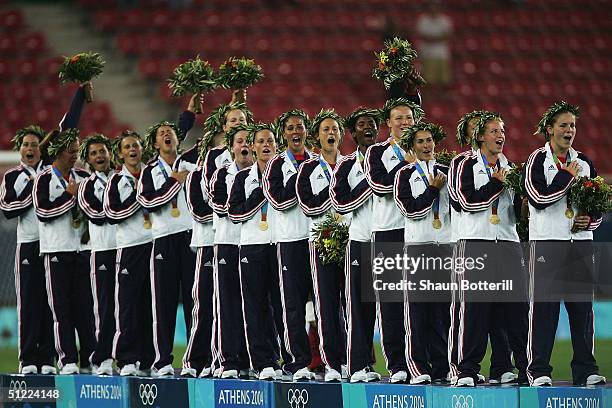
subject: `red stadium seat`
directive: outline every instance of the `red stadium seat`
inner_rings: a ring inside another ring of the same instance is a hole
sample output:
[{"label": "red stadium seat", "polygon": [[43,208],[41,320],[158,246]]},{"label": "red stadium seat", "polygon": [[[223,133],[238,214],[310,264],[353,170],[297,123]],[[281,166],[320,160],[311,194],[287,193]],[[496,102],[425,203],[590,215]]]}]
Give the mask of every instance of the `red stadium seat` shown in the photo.
[{"label": "red stadium seat", "polygon": [[148,14],[141,10],[133,9],[123,13],[122,24],[122,29],[135,31],[139,31],[153,28],[150,22]]},{"label": "red stadium seat", "polygon": [[161,77],[160,72],[161,64],[159,59],[154,59],[148,58],[150,59],[140,59],[138,63],[138,68],[140,73],[146,78],[151,79]]},{"label": "red stadium seat", "polygon": [[43,52],[46,47],[46,43],[45,38],[42,34],[38,33],[30,33],[20,38],[20,46],[23,51],[29,54],[39,54]]},{"label": "red stadium seat", "polygon": [[95,13],[94,18],[94,22],[97,28],[102,31],[109,32],[113,32],[118,30],[123,24],[122,20],[119,13],[114,10],[100,10]]},{"label": "red stadium seat", "polygon": [[158,9],[153,11],[150,17],[150,23],[155,30],[171,30],[175,29],[175,17],[170,11],[163,9]]},{"label": "red stadium seat", "polygon": [[40,60],[39,68],[42,74],[46,75],[48,81],[53,81],[53,82],[57,81],[59,69],[60,65],[64,62],[62,57],[53,57],[51,58],[47,58],[41,61]]},{"label": "red stadium seat", "polygon": [[33,78],[38,77],[38,72],[37,61],[34,59],[21,59],[14,62],[17,72],[21,77],[29,79]]},{"label": "red stadium seat", "polygon": [[15,9],[9,9],[0,12],[0,30],[8,32],[15,32],[20,30],[23,26],[24,22],[24,18],[21,10]]},{"label": "red stadium seat", "polygon": [[7,60],[1,59],[0,62],[0,80],[5,81],[11,78],[12,74],[12,63]]},{"label": "red stadium seat", "polygon": [[140,50],[138,39],[138,37],[133,34],[129,33],[120,34],[117,38],[117,46],[121,52],[127,55],[133,55],[137,54]]},{"label": "red stadium seat", "polygon": [[18,51],[17,42],[13,34],[5,33],[0,33],[0,55],[6,56],[11,54],[15,54]]}]

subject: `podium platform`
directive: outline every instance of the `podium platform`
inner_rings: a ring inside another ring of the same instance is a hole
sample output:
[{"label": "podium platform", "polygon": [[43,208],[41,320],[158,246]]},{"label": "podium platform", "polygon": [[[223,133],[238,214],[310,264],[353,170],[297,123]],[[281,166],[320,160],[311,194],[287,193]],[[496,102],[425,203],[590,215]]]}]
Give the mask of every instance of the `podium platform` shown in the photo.
[{"label": "podium platform", "polygon": [[309,382],[268,382],[252,380],[235,380],[127,377],[101,377],[88,375],[56,376],[1,374],[0,379],[0,407],[126,408],[130,407],[211,408],[244,408],[249,407],[282,408],[516,408],[612,408],[612,387],[571,387],[566,383],[559,383],[552,387],[538,388],[511,386],[481,386],[473,388],[458,388],[437,385],[425,386],[398,385],[381,382],[364,384]]}]

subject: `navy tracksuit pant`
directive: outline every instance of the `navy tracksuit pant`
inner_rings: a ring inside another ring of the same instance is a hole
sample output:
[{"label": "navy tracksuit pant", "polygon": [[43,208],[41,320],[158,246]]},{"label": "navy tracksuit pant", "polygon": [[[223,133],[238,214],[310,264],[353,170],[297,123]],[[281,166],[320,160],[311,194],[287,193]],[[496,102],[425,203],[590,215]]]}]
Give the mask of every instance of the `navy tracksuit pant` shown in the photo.
[{"label": "navy tracksuit pant", "polygon": [[282,321],[282,310],[278,277],[278,267],[276,245],[272,244],[240,245],[239,255],[240,259],[239,265],[241,296],[244,315],[244,326],[247,349],[251,366],[254,370],[259,371],[267,367],[279,368],[279,360],[282,354],[284,359],[290,359],[284,348],[284,329]]},{"label": "navy tracksuit pant", "polygon": [[329,367],[341,373],[341,366],[346,364],[346,325],[344,309],[346,303],[344,299],[344,273],[341,266],[335,263],[323,264],[313,242],[309,242],[311,270],[315,308],[318,322],[319,345],[322,361]]},{"label": "navy tracksuit pant", "polygon": [[224,371],[233,370],[240,370],[248,367],[248,356],[246,350],[243,325],[243,314],[241,305],[240,282],[238,267],[238,245],[218,244],[214,246],[215,268],[217,268],[216,281],[216,299],[218,310],[217,333],[218,338],[217,342],[219,361]]},{"label": "navy tracksuit pant", "polygon": [[45,271],[43,259],[40,255],[39,241],[17,244],[15,260],[15,285],[17,301],[19,365],[20,370],[23,366],[34,365],[40,369],[44,365],[54,366],[55,356],[53,326],[53,320],[47,299],[45,277]]},{"label": "navy tracksuit pant", "polygon": [[183,368],[192,368],[199,372],[204,368],[212,365],[212,346],[211,342],[213,322],[213,246],[204,246],[197,249],[194,283],[192,290],[193,309],[192,310],[192,326],[189,335],[187,348],[183,357]]},{"label": "navy tracksuit pant", "polygon": [[[362,242],[350,240],[345,257],[345,285],[347,328],[347,367],[350,375],[367,368],[374,364],[373,339],[376,314],[376,303],[365,301],[362,290],[363,274],[371,275],[370,242]],[[365,281],[371,281],[367,277]]]},{"label": "navy tracksuit pant", "polygon": [[[93,302],[91,289],[89,265],[89,251],[83,252],[63,252],[49,253],[44,255],[48,301],[52,313],[56,352],[58,356],[58,364],[60,368],[70,363],[80,363],[80,368],[87,368],[91,365],[89,359],[94,349],[96,343],[94,329]],[[77,353],[75,329],[78,334],[80,349]]]},{"label": "navy tracksuit pant", "polygon": [[152,305],[153,321],[153,340],[155,355],[154,368],[159,369],[172,363],[173,359],[172,353],[176,320],[176,314],[180,293],[183,303],[183,311],[187,333],[190,333],[192,304],[191,292],[194,280],[195,256],[190,247],[191,231],[189,230],[154,239],[150,260],[151,272]]},{"label": "navy tracksuit pant", "polygon": [[[583,385],[589,375],[599,373],[594,356],[594,316],[590,292],[592,286],[593,262],[593,250],[591,241],[531,241],[529,257],[530,293],[528,351],[529,364],[528,373],[530,382],[541,376],[551,376],[552,370],[550,362],[560,311],[560,298],[565,299],[564,304],[568,314],[573,351],[573,358],[571,363],[573,382],[577,385]],[[555,290],[546,287],[554,280],[556,281]]]},{"label": "navy tracksuit pant", "polygon": [[527,282],[520,243],[473,240],[459,240],[457,256],[465,259],[482,257],[486,253],[486,267],[484,271],[467,271],[460,277],[473,281],[481,278],[486,279],[482,274],[495,271],[497,277],[506,276],[512,279],[515,292],[515,300],[523,299],[524,293],[524,301],[476,301],[470,296],[481,296],[481,291],[474,295],[463,293],[459,295],[461,299],[459,318],[458,349],[458,362],[459,378],[472,377],[477,383],[477,375],[480,371],[480,364],[486,352],[488,337],[493,319],[504,322],[509,342],[520,377],[524,377],[527,364],[526,346],[527,340],[527,313],[528,309],[526,296]]},{"label": "navy tracksuit pant", "polygon": [[115,291],[116,265],[116,250],[109,250],[105,251],[92,251],[90,259],[90,275],[93,300],[93,305],[96,341],[96,346],[91,357],[92,364],[99,366],[103,361],[112,358],[112,345],[115,332],[115,315],[114,311],[115,305],[114,297]]},{"label": "navy tracksuit pant", "polygon": [[[407,372],[407,366],[405,348],[404,306],[402,302],[395,302],[377,301],[378,315],[378,319],[380,327],[382,351],[385,359],[387,368],[391,374],[401,371]],[[404,242],[404,228],[386,231],[373,231],[373,253],[377,255],[382,252],[384,256],[395,256],[395,253],[385,254],[385,248],[378,246],[390,243],[397,243]]]},{"label": "navy tracksuit pant", "polygon": [[283,367],[284,371],[291,373],[308,366],[311,362],[311,356],[307,333],[305,329],[305,307],[309,296],[312,292],[312,285],[308,239],[289,242],[278,242],[277,247],[277,252],[279,280],[283,313],[284,339],[286,347],[290,360],[284,362]]},{"label": "navy tracksuit pant", "polygon": [[115,289],[115,310],[114,308],[116,330],[113,340],[113,356],[116,360],[119,367],[140,362],[140,366],[144,368],[151,367],[155,357],[153,345],[152,310],[150,270],[150,262],[152,242],[139,245],[117,249],[115,277],[116,282]]},{"label": "navy tracksuit pant", "polygon": [[[427,374],[434,380],[446,380],[449,370],[449,365],[447,353],[448,347],[448,337],[450,322],[449,308],[450,304],[441,292],[439,301],[430,301],[420,298],[412,299],[411,294],[407,292],[405,306],[406,353],[409,374],[413,378]],[[408,245],[405,250],[409,257],[417,258],[423,256],[427,259],[446,259],[452,256],[451,245],[423,244],[421,245]],[[415,271],[417,279],[428,279],[440,282],[445,282],[449,280],[451,271],[442,270],[423,270]],[[412,275],[410,280],[415,280]]]}]

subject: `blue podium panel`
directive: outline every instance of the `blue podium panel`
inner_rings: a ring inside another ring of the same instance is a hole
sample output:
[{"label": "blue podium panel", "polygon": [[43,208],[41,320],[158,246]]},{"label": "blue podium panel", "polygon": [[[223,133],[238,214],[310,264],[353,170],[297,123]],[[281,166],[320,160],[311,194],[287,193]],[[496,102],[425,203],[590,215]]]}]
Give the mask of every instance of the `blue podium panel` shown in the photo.
[{"label": "blue podium panel", "polygon": [[610,403],[610,395],[612,390],[601,388],[556,387],[525,388],[520,389],[520,402],[522,407],[545,408],[603,408],[607,406],[604,391],[608,400]]},{"label": "blue podium panel", "polygon": [[205,380],[214,383],[214,404],[210,407],[227,408],[236,408],[255,407],[274,408],[274,401],[271,382],[247,380]]},{"label": "blue podium panel", "polygon": [[[48,395],[47,391],[51,392],[56,389],[54,376],[41,375],[39,376],[27,376],[16,374],[7,374],[1,376],[0,387],[2,389],[0,406],[8,408],[52,408],[56,407],[56,401],[40,402],[41,397],[40,391],[45,389],[45,396]],[[39,391],[37,396],[35,392]],[[59,394],[61,398],[61,390]]]},{"label": "blue podium panel", "polygon": [[214,384],[212,380],[204,379],[188,379],[189,401],[189,408],[214,408]]},{"label": "blue podium panel", "polygon": [[100,377],[89,375],[81,375],[72,377],[74,380],[74,393],[76,400],[76,406],[79,408],[123,408],[128,407],[129,399],[127,384],[127,379],[120,377]]},{"label": "blue podium panel", "polygon": [[280,382],[274,384],[275,408],[339,408],[343,407],[342,387],[341,383],[318,383]]},{"label": "blue podium panel", "polygon": [[[430,407],[441,408],[519,408],[519,387],[489,387],[459,388],[439,386],[430,386],[431,394],[431,402]],[[529,408],[533,407],[529,404]]]},{"label": "blue podium panel", "polygon": [[159,379],[141,378],[133,378],[129,380],[129,408],[137,407],[148,408],[164,407],[178,408],[189,407],[189,400],[188,383],[186,379],[164,378]]},{"label": "blue podium panel", "polygon": [[350,384],[346,383],[342,385],[342,392],[344,408],[424,408],[432,406],[430,403],[431,387],[389,384],[379,384],[375,383],[367,384]]}]

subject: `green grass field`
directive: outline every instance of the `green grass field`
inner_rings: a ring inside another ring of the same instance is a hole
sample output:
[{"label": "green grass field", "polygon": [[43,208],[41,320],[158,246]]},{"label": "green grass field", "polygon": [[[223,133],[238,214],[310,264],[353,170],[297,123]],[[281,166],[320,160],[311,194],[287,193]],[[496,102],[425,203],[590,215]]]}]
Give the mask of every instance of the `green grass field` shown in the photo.
[{"label": "green grass field", "polygon": [[[571,379],[570,363],[572,356],[571,342],[567,340],[555,342],[551,364],[554,368],[553,377],[556,380]],[[612,340],[607,339],[605,340],[596,340],[596,358],[602,375],[606,375],[612,378]],[[0,348],[0,372],[5,373],[13,373],[17,371],[17,350],[13,348]],[[376,370],[384,375],[387,375],[384,365],[384,360],[382,356],[380,345],[376,343],[376,360],[377,358]],[[175,347],[174,352],[174,367],[181,367],[181,359],[185,351],[185,347]],[[488,376],[489,364],[489,352],[487,352],[481,372],[483,375]]]}]

